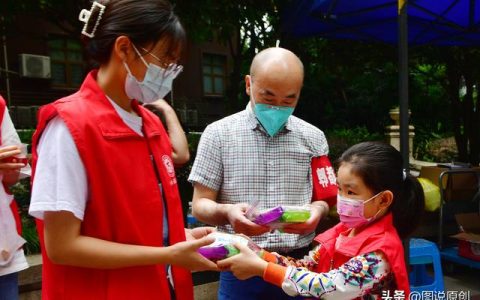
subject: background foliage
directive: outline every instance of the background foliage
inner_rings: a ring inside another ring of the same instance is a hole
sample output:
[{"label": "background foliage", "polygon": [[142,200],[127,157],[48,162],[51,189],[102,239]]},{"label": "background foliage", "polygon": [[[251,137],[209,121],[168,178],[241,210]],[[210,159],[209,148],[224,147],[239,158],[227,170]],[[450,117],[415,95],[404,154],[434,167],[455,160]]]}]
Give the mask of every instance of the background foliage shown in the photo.
[{"label": "background foliage", "polygon": [[[305,80],[300,102],[294,114],[320,128],[325,132],[330,145],[330,155],[333,161],[350,145],[366,140],[383,140],[385,127],[392,124],[387,112],[398,104],[398,88],[397,47],[380,44],[367,44],[359,42],[315,38],[296,40],[282,32],[282,16],[295,0],[194,0],[172,0],[176,11],[185,25],[189,38],[195,42],[217,41],[227,46],[231,54],[229,82],[225,99],[229,114],[244,108],[248,100],[244,92],[243,76],[248,74],[250,62],[259,50],[275,45],[278,39],[281,46],[292,50],[301,58],[305,67]],[[414,154],[417,159],[442,162],[456,160],[478,164],[480,157],[480,83],[480,50],[475,48],[435,47],[410,48],[409,63],[411,124],[415,126]],[[80,9],[90,7],[89,0],[3,0],[0,4],[0,34],[8,36],[16,34],[16,29],[10,26],[19,14],[30,14],[44,18],[60,27],[73,38],[79,38],[81,23],[77,20]],[[187,180],[192,162],[177,170],[181,191],[185,204],[191,199],[191,187]],[[23,181],[13,189],[25,216],[30,198],[28,181]],[[28,239],[33,251],[38,248],[32,221],[25,217],[24,236]],[[188,138],[193,161],[199,136],[191,133]],[[22,141],[29,143],[31,132],[20,132]],[[444,143],[449,136],[451,143]]]},{"label": "background foliage", "polygon": [[[224,44],[230,49],[231,65],[225,105],[230,113],[242,110],[248,100],[243,89],[243,76],[248,73],[250,61],[259,50],[275,45],[278,39],[281,46],[293,50],[304,61],[306,76],[302,97],[295,114],[326,131],[341,128],[364,127],[373,134],[383,134],[385,126],[391,124],[387,111],[398,104],[397,75],[397,48],[381,44],[367,44],[359,42],[316,38],[304,39],[294,39],[282,30],[282,17],[296,2],[292,0],[195,0],[195,6],[188,0],[172,0],[176,11],[185,25],[189,38],[195,42],[216,41]],[[423,149],[430,140],[453,135],[458,150],[453,159],[479,164],[480,156],[480,103],[478,99],[480,50],[472,48],[438,47],[421,47],[410,50],[410,97],[411,123],[416,126],[415,153],[418,159],[433,159]],[[22,1],[4,0],[0,6],[0,15],[2,19],[1,34],[15,34],[15,28],[8,28],[18,14],[32,14],[43,17],[61,28],[74,38],[78,38],[81,24],[78,20],[79,9],[90,7],[90,0],[26,0]]]}]

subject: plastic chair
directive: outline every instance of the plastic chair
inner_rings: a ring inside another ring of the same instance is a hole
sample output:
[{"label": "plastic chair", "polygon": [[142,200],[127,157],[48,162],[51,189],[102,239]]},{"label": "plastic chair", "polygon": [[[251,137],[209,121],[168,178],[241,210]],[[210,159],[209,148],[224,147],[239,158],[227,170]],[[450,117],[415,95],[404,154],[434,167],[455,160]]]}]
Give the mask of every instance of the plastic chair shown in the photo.
[{"label": "plastic chair", "polygon": [[[413,238],[410,240],[409,251],[409,262],[411,269],[409,276],[411,291],[415,291],[419,292],[424,291],[444,291],[444,285],[442,268],[439,250],[435,243],[429,241],[424,239]],[[426,269],[427,264],[433,264],[433,277],[429,275]]]}]

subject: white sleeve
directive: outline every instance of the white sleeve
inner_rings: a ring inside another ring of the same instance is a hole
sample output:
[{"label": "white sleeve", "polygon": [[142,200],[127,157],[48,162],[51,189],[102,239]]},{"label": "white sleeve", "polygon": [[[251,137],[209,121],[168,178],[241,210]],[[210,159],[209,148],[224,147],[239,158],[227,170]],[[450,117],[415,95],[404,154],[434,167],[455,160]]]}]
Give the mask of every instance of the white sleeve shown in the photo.
[{"label": "white sleeve", "polygon": [[1,144],[4,145],[17,145],[21,143],[20,139],[16,130],[15,129],[7,108],[5,108],[1,126],[1,138],[2,136]]},{"label": "white sleeve", "polygon": [[37,149],[38,158],[32,190],[31,201],[29,209],[29,214],[37,218],[42,219],[45,211],[68,211],[73,213],[78,219],[83,220],[87,199],[88,191],[86,171],[70,132],[61,118],[57,116],[48,123],[39,141]]}]

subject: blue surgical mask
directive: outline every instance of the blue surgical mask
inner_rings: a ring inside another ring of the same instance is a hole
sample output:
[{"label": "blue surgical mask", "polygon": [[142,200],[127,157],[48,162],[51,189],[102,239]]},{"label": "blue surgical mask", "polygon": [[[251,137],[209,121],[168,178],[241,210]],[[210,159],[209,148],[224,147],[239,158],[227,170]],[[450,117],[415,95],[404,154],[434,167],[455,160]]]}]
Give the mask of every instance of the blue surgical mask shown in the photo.
[{"label": "blue surgical mask", "polygon": [[250,92],[252,101],[254,104],[254,111],[256,116],[258,120],[266,131],[272,137],[278,133],[285,125],[289,118],[292,114],[294,110],[294,107],[280,106],[276,106],[268,104],[256,103],[253,95],[252,84],[251,82],[250,87]]},{"label": "blue surgical mask", "polygon": [[143,81],[138,81],[132,74],[127,64],[124,61],[124,65],[127,71],[127,76],[125,82],[125,91],[127,96],[131,99],[135,99],[145,104],[151,103],[157,100],[164,98],[171,90],[173,81],[180,72],[182,71],[183,67],[175,64],[171,65],[166,69],[151,63],[147,63],[133,44],[134,49],[147,68]]}]

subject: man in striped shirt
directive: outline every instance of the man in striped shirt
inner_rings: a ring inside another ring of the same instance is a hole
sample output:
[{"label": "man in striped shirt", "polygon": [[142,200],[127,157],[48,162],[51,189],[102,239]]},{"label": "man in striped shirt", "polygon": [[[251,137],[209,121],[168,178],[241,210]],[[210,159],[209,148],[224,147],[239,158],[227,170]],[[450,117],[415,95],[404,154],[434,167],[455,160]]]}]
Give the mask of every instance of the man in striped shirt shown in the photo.
[{"label": "man in striped shirt", "polygon": [[[251,98],[245,110],[210,124],[203,133],[198,147],[197,154],[189,179],[194,184],[193,213],[201,222],[218,226],[219,231],[231,233],[242,233],[252,237],[253,241],[261,247],[293,257],[301,257],[308,252],[308,248],[314,236],[315,229],[320,220],[328,213],[329,205],[334,205],[337,192],[335,176],[328,157],[328,145],[323,132],[314,126],[296,117],[291,115],[298,102],[304,76],[303,65],[298,57],[290,51],[278,47],[264,50],[256,55],[251,65],[250,74],[245,77],[246,85],[246,92]],[[247,210],[254,201],[258,203],[258,210],[270,209],[278,205],[292,205],[299,206],[311,204],[311,218],[304,223],[288,225],[282,232],[272,231],[267,227],[255,224],[245,216]],[[253,278],[243,282],[238,280],[229,272],[223,272],[220,278],[219,299],[284,299],[288,297],[280,289],[264,282],[259,278]]]}]

